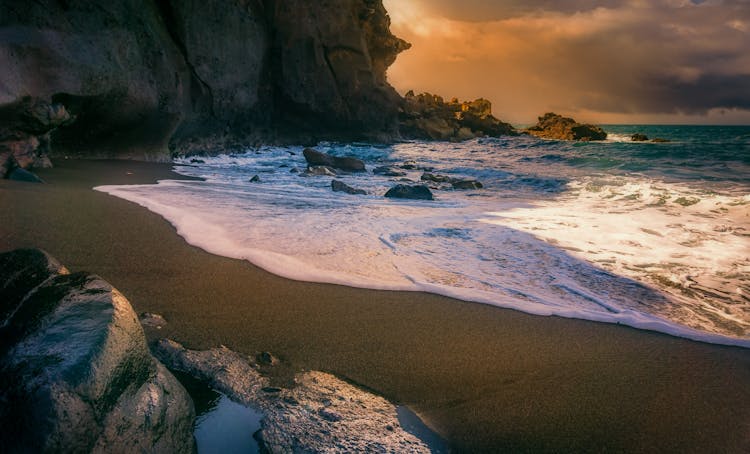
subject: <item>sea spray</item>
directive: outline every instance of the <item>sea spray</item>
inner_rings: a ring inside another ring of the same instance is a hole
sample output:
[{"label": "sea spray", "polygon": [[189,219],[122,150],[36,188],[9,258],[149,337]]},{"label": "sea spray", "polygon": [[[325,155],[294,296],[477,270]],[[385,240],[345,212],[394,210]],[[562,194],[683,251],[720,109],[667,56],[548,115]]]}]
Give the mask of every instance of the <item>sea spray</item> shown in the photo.
[{"label": "sea spray", "polygon": [[[320,144],[319,149],[339,156],[354,155],[365,161],[370,171],[379,166],[399,167],[406,175],[341,174],[335,177],[352,187],[367,191],[367,196],[331,192],[331,177],[301,177],[289,170],[306,166],[299,147],[267,147],[202,159],[200,164],[184,158],[175,162],[177,171],[206,181],[165,181],[155,185],[100,187],[96,189],[139,203],[169,220],[188,242],[213,253],[250,261],[274,273],[294,279],[390,290],[422,290],[542,315],[554,315],[625,324],[710,342],[750,347],[750,146],[745,139],[750,128],[655,127],[609,127],[622,137],[644,129],[649,135],[669,137],[674,142],[661,144],[615,141],[585,144],[539,140],[527,137],[474,140],[462,143],[410,142],[387,146],[360,144]],[[485,189],[463,191],[431,181],[436,201],[390,200],[382,196],[394,184],[420,181],[425,170],[438,175],[481,180]],[[248,183],[252,175],[261,175],[261,183]]]}]

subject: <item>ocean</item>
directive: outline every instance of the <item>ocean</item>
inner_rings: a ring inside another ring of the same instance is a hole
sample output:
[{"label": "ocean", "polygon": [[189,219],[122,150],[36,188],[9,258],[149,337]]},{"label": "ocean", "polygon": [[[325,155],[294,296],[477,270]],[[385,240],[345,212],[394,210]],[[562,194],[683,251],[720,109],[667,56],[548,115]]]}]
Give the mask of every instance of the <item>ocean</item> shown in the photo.
[{"label": "ocean", "polygon": [[[750,126],[627,126],[603,126],[610,136],[607,142],[563,142],[526,137],[486,138],[457,143],[411,141],[392,145],[320,143],[315,149],[338,156],[355,156],[365,161],[368,173],[342,174],[334,178],[367,192],[366,196],[331,191],[331,176],[304,177],[295,171],[307,167],[300,147],[268,147],[240,149],[220,156],[176,159],[175,171],[206,181],[162,181],[154,185],[102,186],[96,189],[139,204],[167,219],[187,242],[214,254],[247,260],[270,272],[293,279],[379,289],[424,291],[540,315],[568,317],[622,324],[707,342],[750,347]],[[424,172],[481,181],[483,190],[454,190],[450,184],[430,182],[435,201],[390,199],[382,196],[394,184],[419,181]],[[631,142],[633,132],[668,139],[669,143]],[[392,165],[405,173],[401,176],[374,175],[373,168]],[[249,182],[257,174],[261,181]]]}]

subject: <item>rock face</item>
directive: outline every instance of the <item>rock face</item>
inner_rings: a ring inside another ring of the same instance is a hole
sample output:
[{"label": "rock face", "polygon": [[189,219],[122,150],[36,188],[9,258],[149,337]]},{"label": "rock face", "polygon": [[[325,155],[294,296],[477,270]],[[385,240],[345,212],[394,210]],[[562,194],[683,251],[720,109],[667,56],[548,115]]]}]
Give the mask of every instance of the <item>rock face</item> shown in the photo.
[{"label": "rock face", "polygon": [[398,422],[395,406],[386,400],[345,382],[327,373],[312,371],[296,374],[294,386],[289,388],[271,387],[268,379],[259,373],[257,364],[251,364],[248,359],[224,347],[203,351],[190,351],[173,341],[163,339],[155,346],[155,354],[171,368],[182,371],[208,383],[231,398],[245,405],[259,408],[264,414],[260,431],[254,435],[262,447],[261,452],[283,453],[300,452],[431,452],[423,442],[403,429]]},{"label": "rock face", "polygon": [[404,136],[423,139],[461,141],[477,137],[492,136],[517,135],[516,130],[510,125],[499,120],[492,115],[491,102],[481,98],[470,102],[460,102],[454,98],[449,102],[445,102],[442,97],[428,93],[416,95],[411,91],[406,94],[402,106],[401,117],[401,131]]},{"label": "rock face", "polygon": [[164,367],[151,356],[140,324],[128,301],[115,289],[98,277],[81,273],[71,274],[57,262],[39,250],[18,250],[0,255],[0,404],[0,446],[7,452],[190,452],[194,449],[192,430],[194,415],[192,402],[184,389]]},{"label": "rock face", "polygon": [[356,158],[350,157],[337,157],[309,148],[303,149],[303,154],[309,166],[325,166],[346,171],[355,172],[362,172],[366,170],[364,162]]},{"label": "rock face", "polygon": [[571,118],[566,117],[553,113],[548,113],[543,116],[538,118],[538,124],[524,131],[536,137],[551,139],[562,140],[588,141],[597,140],[606,140],[607,134],[600,127],[592,125],[578,123]]},{"label": "rock face", "polygon": [[[1,133],[0,142],[10,142],[32,154],[44,152],[50,142],[38,139],[49,131],[55,154],[159,160],[170,159],[169,146],[178,151],[258,140],[384,139],[397,136],[399,96],[386,81],[385,70],[409,44],[389,33],[390,20],[380,0],[333,0],[321,3],[302,0],[119,0],[109,1],[8,0],[0,3],[0,117],[8,112],[14,123],[22,116],[18,104],[53,106],[56,113],[66,112],[69,116],[51,117],[50,128],[32,134],[20,127]],[[28,142],[35,136],[40,143]]]}]

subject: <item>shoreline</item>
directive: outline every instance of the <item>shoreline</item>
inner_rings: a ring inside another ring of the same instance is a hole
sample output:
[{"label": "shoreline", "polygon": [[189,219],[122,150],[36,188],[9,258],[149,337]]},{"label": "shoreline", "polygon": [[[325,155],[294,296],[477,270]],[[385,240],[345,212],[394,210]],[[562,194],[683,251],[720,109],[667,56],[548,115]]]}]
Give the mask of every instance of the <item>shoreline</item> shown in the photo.
[{"label": "shoreline", "polygon": [[171,170],[172,165],[117,161],[70,161],[60,161],[58,168],[38,172],[50,184],[38,185],[0,181],[0,208],[10,221],[0,228],[0,250],[29,246],[42,247],[75,271],[84,269],[104,277],[127,296],[137,311],[161,313],[169,322],[160,336],[173,338],[193,348],[211,348],[223,344],[246,355],[268,350],[283,359],[276,381],[285,382],[298,370],[323,370],[355,382],[415,411],[459,451],[510,449],[526,451],[603,449],[632,451],[655,450],[723,450],[734,453],[750,447],[750,351],[740,348],[705,344],[627,327],[581,320],[539,316],[425,293],[369,290],[288,280],[268,273],[244,261],[215,256],[187,244],[164,218],[137,205],[90,189],[98,185],[154,183],[157,179],[185,179]]}]

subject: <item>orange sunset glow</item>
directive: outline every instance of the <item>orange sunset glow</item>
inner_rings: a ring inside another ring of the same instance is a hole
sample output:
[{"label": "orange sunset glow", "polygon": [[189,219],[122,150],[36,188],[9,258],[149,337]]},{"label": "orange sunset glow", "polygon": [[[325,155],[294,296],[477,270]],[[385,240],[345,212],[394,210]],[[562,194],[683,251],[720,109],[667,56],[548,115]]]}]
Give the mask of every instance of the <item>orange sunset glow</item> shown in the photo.
[{"label": "orange sunset glow", "polygon": [[633,0],[595,2],[586,0],[546,1],[481,1],[385,0],[385,4],[391,16],[393,33],[413,44],[412,48],[401,54],[389,71],[389,80],[401,94],[409,90],[434,92],[448,98],[473,99],[482,96],[492,101],[494,114],[504,120],[519,124],[535,122],[538,115],[547,111],[563,111],[583,120],[602,123],[711,123],[750,124],[750,6],[742,0],[710,1],[667,0],[652,2]]}]

